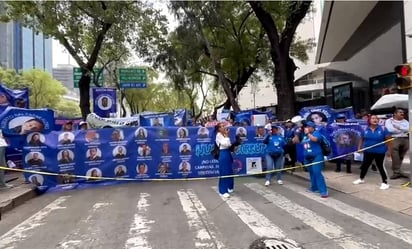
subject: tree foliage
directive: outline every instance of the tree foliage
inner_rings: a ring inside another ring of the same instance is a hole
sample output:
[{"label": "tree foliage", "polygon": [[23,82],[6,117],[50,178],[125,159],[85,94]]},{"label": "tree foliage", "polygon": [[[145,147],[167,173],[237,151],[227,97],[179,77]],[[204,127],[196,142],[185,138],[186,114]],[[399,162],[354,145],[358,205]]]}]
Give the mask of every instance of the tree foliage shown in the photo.
[{"label": "tree foliage", "polygon": [[7,17],[2,20],[18,20],[26,26],[58,40],[76,61],[82,69],[82,77],[79,82],[80,98],[80,106],[84,119],[90,111],[89,92],[93,69],[98,61],[99,54],[102,49],[106,50],[108,55],[112,52],[117,55],[118,44],[129,44],[142,56],[150,56],[156,49],[151,39],[161,40],[161,36],[166,32],[165,24],[166,20],[159,12],[143,1],[122,1],[118,2],[108,1],[28,1],[20,2],[7,1]]},{"label": "tree foliage", "polygon": [[4,82],[6,86],[12,89],[18,89],[29,88],[29,95],[30,107],[34,109],[41,108],[46,108],[56,109],[59,105],[62,100],[62,96],[68,91],[62,84],[62,83],[56,80],[47,72],[42,70],[36,69],[32,69],[25,71],[23,71],[21,75],[16,73],[14,70],[5,70],[0,68],[0,82]]},{"label": "tree foliage", "polygon": [[[256,82],[261,80],[261,75],[273,75],[273,67],[271,63],[270,48],[265,31],[248,3],[239,1],[212,1],[208,2],[172,2],[169,6],[179,21],[179,27],[168,36],[168,45],[157,58],[157,62],[172,80],[180,88],[194,84],[198,84],[205,81],[207,75],[214,78],[226,95],[226,100],[216,107],[234,108],[235,112],[239,110],[236,100],[238,94],[245,87],[248,82]],[[306,51],[312,44],[308,41],[304,41],[295,37],[292,44],[295,57],[303,61],[308,59]],[[271,12],[277,15],[279,26],[283,26],[289,12],[286,4],[275,2],[271,6]]]},{"label": "tree foliage", "polygon": [[[291,50],[293,42],[296,38],[295,31],[309,10],[312,1],[278,1],[274,2],[252,1],[248,1],[261,25],[264,29],[268,39],[271,59],[274,67],[274,84],[277,90],[278,104],[278,117],[284,120],[293,116],[295,112],[295,101],[294,78],[294,74],[297,68],[292,58]],[[299,46],[304,44],[297,44],[294,51],[296,57]],[[283,16],[278,14],[284,12]]]},{"label": "tree foliage", "polygon": [[55,109],[56,113],[61,116],[69,118],[76,118],[81,117],[81,113],[76,102],[68,100],[62,99],[57,105]]}]

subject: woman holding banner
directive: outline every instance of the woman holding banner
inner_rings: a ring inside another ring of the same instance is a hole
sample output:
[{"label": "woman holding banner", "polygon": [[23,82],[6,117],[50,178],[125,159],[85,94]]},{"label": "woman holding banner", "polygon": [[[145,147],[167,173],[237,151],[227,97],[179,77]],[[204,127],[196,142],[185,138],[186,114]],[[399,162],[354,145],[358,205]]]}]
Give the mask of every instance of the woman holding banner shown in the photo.
[{"label": "woman holding banner", "polygon": [[[386,171],[383,164],[384,163],[384,159],[389,147],[389,151],[390,151],[391,144],[385,141],[390,138],[390,134],[386,128],[378,125],[379,120],[377,115],[370,115],[368,122],[368,126],[361,136],[361,139],[359,143],[358,150],[365,149],[363,152],[364,156],[361,168],[360,178],[352,183],[356,185],[364,183],[364,179],[370,166],[374,160],[379,171],[382,179],[382,183],[380,187],[381,190],[385,190],[389,188],[389,186],[387,183],[387,176]],[[389,152],[388,156],[390,156]]]},{"label": "woman holding banner", "polygon": [[228,127],[226,127],[223,123],[219,123],[215,128],[216,137],[215,142],[219,148],[219,176],[222,178],[219,178],[219,192],[222,196],[226,198],[230,197],[230,193],[234,191],[234,177],[224,177],[229,176],[233,174],[233,168],[232,166],[233,162],[232,151],[236,150],[240,143],[240,137],[236,136],[236,141],[232,144],[230,140],[229,131]]},{"label": "woman holding banner", "polygon": [[322,198],[328,198],[328,192],[325,180],[323,175],[322,170],[324,166],[324,156],[322,152],[321,143],[322,136],[320,132],[315,130],[316,126],[314,122],[309,121],[304,124],[304,136],[301,143],[302,143],[304,150],[304,164],[309,165],[307,168],[309,172],[310,176],[311,186],[309,189],[310,192],[319,192]]}]

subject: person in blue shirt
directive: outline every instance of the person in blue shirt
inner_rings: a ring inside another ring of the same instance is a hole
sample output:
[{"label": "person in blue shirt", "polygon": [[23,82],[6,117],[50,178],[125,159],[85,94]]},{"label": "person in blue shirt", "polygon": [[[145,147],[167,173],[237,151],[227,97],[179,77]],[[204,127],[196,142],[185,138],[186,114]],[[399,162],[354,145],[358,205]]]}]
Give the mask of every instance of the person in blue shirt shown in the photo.
[{"label": "person in blue shirt", "polygon": [[[283,168],[283,163],[285,140],[281,135],[279,131],[279,127],[274,125],[271,126],[271,131],[268,133],[263,141],[263,143],[267,145],[265,159],[266,159],[267,171],[275,170],[279,170]],[[266,173],[266,179],[265,186],[269,186],[271,184],[271,180],[274,173]],[[277,183],[281,185],[283,184],[282,177],[282,171],[276,172]]]},{"label": "person in blue shirt", "polygon": [[286,145],[285,146],[285,153],[287,160],[286,159],[286,164],[290,167],[294,167],[296,163],[297,159],[297,157],[296,144],[292,141],[295,136],[296,132],[296,128],[293,122],[290,119],[286,121],[284,133],[285,141]]},{"label": "person in blue shirt", "polygon": [[312,121],[307,121],[304,126],[304,134],[303,138],[301,142],[303,146],[304,150],[304,165],[312,164],[306,168],[309,170],[311,185],[309,189],[310,192],[319,192],[322,198],[328,198],[328,192],[325,180],[323,175],[322,170],[324,166],[324,157],[320,143],[323,138],[319,131],[315,130],[316,126]]},{"label": "person in blue shirt", "polygon": [[[382,179],[382,183],[380,187],[381,191],[389,188],[387,181],[387,176],[386,171],[383,164],[385,156],[387,152],[391,145],[390,142],[382,143],[390,138],[390,134],[386,128],[382,126],[378,125],[379,120],[377,115],[371,115],[368,122],[368,126],[362,134],[361,139],[359,143],[358,150],[369,148],[359,152],[364,154],[364,156],[361,168],[360,178],[352,183],[356,185],[364,183],[364,179],[370,166],[374,160],[379,171]],[[380,143],[382,144],[375,146],[373,146]],[[389,152],[387,156],[390,156]]]}]

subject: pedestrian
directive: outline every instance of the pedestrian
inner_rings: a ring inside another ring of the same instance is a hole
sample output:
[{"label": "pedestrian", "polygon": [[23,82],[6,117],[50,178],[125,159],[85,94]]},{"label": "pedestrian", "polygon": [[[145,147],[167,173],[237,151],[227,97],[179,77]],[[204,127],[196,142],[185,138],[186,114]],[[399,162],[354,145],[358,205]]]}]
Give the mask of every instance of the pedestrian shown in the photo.
[{"label": "pedestrian", "polygon": [[[280,170],[275,173],[276,175],[277,182],[280,186],[283,184],[282,177],[282,173],[281,169],[283,169],[284,155],[285,140],[279,133],[279,127],[275,125],[272,125],[270,130],[262,142],[267,145],[265,158],[266,160],[267,171]],[[266,179],[265,186],[269,186],[271,184],[271,180],[274,173],[271,172],[266,174]]]},{"label": "pedestrian", "polygon": [[408,178],[409,176],[405,174],[401,171],[402,162],[406,154],[409,149],[409,134],[408,136],[409,128],[409,122],[404,118],[405,114],[404,110],[400,108],[396,108],[393,117],[385,121],[385,126],[388,130],[393,138],[396,138],[392,143],[391,151],[390,151],[392,158],[392,168],[393,174],[389,179],[397,179],[401,177],[405,177]]},{"label": "pedestrian", "polygon": [[285,164],[290,167],[294,167],[296,163],[297,159],[297,156],[296,145],[293,141],[294,136],[295,138],[297,128],[291,120],[292,119],[288,119],[286,122],[285,127],[285,144],[286,142],[285,149],[285,156],[287,163]]},{"label": "pedestrian", "polygon": [[301,142],[303,144],[304,152],[304,164],[309,165],[307,168],[309,172],[310,176],[311,185],[309,189],[310,192],[319,192],[322,198],[328,198],[328,192],[325,180],[323,175],[322,170],[324,166],[324,157],[321,146],[321,140],[323,137],[319,131],[315,130],[316,126],[314,122],[309,121],[304,124],[304,134],[303,138]]},{"label": "pedestrian", "polygon": [[[5,167],[7,166],[6,161],[6,154],[5,152],[8,145],[2,134],[2,132],[0,129],[0,165],[1,167]],[[13,186],[11,185],[6,183],[5,176],[5,170],[0,169],[0,189],[10,188]]]},{"label": "pedestrian", "polygon": [[226,198],[230,197],[230,193],[234,191],[234,177],[224,177],[227,176],[233,175],[233,168],[232,166],[233,162],[232,151],[236,150],[240,143],[240,137],[237,137],[237,141],[232,144],[230,140],[230,136],[228,127],[226,127],[224,123],[220,123],[215,126],[215,131],[216,135],[215,142],[219,149],[219,182],[218,186],[219,192],[222,196]]},{"label": "pedestrian", "polygon": [[[364,132],[362,133],[358,148],[359,152],[364,154],[363,163],[362,161],[360,177],[352,183],[356,185],[364,183],[364,179],[367,173],[368,169],[374,159],[382,179],[382,183],[380,187],[381,191],[389,188],[387,181],[387,176],[386,171],[383,164],[386,153],[391,146],[390,142],[382,143],[391,137],[387,129],[387,128],[378,125],[379,120],[377,115],[370,115],[368,123],[368,126]],[[369,148],[361,152],[360,150],[365,148]],[[377,145],[379,143],[383,144]],[[390,155],[390,152],[387,154]]]}]

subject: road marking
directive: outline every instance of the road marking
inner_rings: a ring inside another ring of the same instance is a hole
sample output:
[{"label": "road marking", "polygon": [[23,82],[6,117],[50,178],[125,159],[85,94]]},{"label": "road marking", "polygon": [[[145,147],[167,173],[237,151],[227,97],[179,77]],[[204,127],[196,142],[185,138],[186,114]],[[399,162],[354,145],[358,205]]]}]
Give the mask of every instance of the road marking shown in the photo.
[{"label": "road marking", "polygon": [[177,191],[181,204],[188,220],[189,227],[196,233],[195,244],[195,248],[216,248],[221,249],[225,248],[222,242],[218,240],[215,232],[217,229],[211,220],[210,216],[208,214],[207,210],[192,190],[190,189],[185,191],[183,190]]},{"label": "road marking", "polygon": [[60,205],[65,202],[70,196],[63,196],[58,198],[36,213],[4,234],[0,238],[0,248],[5,248],[10,249],[14,248],[14,243],[23,241],[27,237],[29,236],[31,230],[35,228],[45,224],[44,221],[48,215],[57,210],[65,209],[66,207]]},{"label": "road marking", "polygon": [[299,186],[295,184],[288,184],[283,186],[285,187],[326,206],[366,224],[405,242],[412,245],[412,230],[406,228],[390,221],[377,216],[355,207],[353,207],[347,204],[332,198],[323,199],[318,196],[311,193],[306,192],[305,188]]},{"label": "road marking", "polygon": [[244,185],[262,196],[273,204],[282,209],[294,217],[302,221],[309,226],[327,238],[335,240],[342,248],[349,249],[367,249],[374,248],[378,249],[380,247],[367,243],[354,241],[353,239],[358,237],[345,232],[343,228],[332,222],[318,215],[314,212],[291,201],[285,197],[279,194],[272,191],[258,183],[248,183]]},{"label": "road marking", "polygon": [[[90,223],[93,216],[101,216],[97,214],[101,208],[106,207],[111,205],[111,203],[95,203],[92,208],[92,209],[88,211],[88,216],[84,219],[83,219],[77,224],[77,228],[70,234],[64,237],[64,239],[58,244],[56,248],[60,249],[87,248],[87,244],[92,243],[95,239],[92,235],[97,233],[99,228],[98,226],[92,226]],[[87,227],[86,232],[80,230],[83,227]]]},{"label": "road marking", "polygon": [[[257,236],[262,237],[284,240],[292,244],[297,248],[299,248],[298,243],[292,240],[288,239],[281,229],[274,224],[257,210],[247,202],[242,200],[238,197],[232,194],[229,198],[221,197],[226,202],[228,207],[232,209],[237,215]],[[212,187],[213,188],[217,193],[217,187]]]},{"label": "road marking", "polygon": [[150,225],[156,222],[153,220],[149,220],[147,217],[148,207],[149,209],[150,205],[147,200],[151,195],[147,193],[140,193],[139,200],[137,204],[137,212],[134,216],[133,222],[129,230],[129,238],[126,242],[125,247],[127,249],[151,249],[148,241],[147,234],[152,230]]}]

